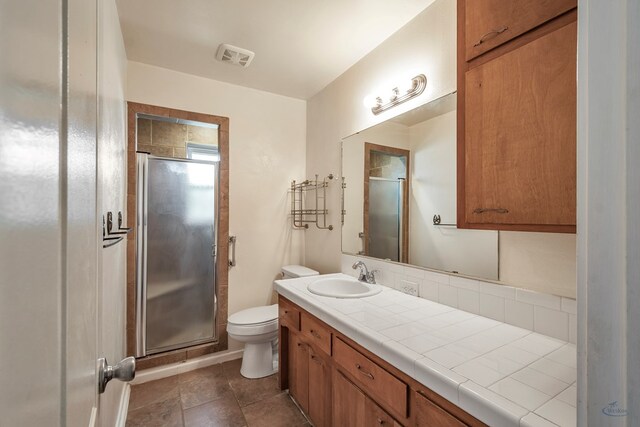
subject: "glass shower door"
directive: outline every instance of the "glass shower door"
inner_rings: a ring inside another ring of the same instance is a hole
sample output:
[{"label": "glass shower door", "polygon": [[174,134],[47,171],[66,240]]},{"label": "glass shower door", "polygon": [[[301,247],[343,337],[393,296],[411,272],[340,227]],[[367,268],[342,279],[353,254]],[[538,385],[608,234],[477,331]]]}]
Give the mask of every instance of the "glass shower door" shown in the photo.
[{"label": "glass shower door", "polygon": [[368,256],[395,261],[400,261],[402,238],[401,234],[402,224],[402,181],[382,178],[370,177],[369,182],[369,239]]},{"label": "glass shower door", "polygon": [[148,156],[147,160],[144,202],[146,215],[146,226],[143,231],[144,247],[144,301],[144,342],[145,355],[214,340],[215,333],[215,252],[217,213],[217,164],[213,163]]}]

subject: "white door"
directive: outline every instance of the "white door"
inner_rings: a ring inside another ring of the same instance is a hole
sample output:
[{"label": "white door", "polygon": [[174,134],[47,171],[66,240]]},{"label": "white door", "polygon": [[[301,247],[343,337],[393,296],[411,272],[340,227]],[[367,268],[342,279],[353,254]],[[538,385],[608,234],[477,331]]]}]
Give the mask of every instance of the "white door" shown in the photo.
[{"label": "white door", "polygon": [[98,405],[96,380],[97,338],[97,263],[99,239],[96,215],[96,2],[80,0],[58,1],[23,0],[0,3],[0,174],[0,425],[41,426],[88,426],[94,420]]}]

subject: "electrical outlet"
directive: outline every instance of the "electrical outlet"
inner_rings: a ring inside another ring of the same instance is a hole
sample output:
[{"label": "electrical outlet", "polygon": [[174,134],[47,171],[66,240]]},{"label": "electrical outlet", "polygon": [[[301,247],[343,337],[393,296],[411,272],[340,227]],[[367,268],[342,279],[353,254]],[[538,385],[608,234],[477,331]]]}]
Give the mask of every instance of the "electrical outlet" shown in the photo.
[{"label": "electrical outlet", "polygon": [[398,289],[400,291],[406,294],[414,296],[418,296],[418,284],[416,283],[405,280],[400,280],[400,285]]}]

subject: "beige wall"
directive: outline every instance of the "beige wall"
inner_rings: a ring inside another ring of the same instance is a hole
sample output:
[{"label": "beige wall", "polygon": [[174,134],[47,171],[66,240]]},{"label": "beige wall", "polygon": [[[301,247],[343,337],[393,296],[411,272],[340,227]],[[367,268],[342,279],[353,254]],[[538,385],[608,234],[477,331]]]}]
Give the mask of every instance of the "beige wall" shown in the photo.
[{"label": "beige wall", "polygon": [[[341,160],[340,140],[345,137],[454,91],[456,87],[456,0],[437,0],[422,13],[308,101],[307,116],[307,173],[322,173],[339,170]],[[575,298],[575,236],[537,233],[518,234],[502,233],[506,236],[500,240],[500,263],[506,282],[512,285]],[[364,98],[382,87],[394,87],[386,83],[403,76],[425,73],[428,81],[426,91],[418,97],[375,117],[363,103]],[[305,254],[308,266],[324,273],[339,271],[341,267],[340,233],[315,230],[306,233]],[[340,193],[336,190],[330,194],[330,205],[339,207]],[[339,208],[330,211],[332,223],[339,223]]]},{"label": "beige wall", "polygon": [[[129,62],[127,96],[128,100],[142,103],[230,117],[230,234],[237,236],[237,266],[230,270],[229,283],[229,314],[245,308],[272,303],[272,282],[279,274],[281,265],[303,262],[304,231],[293,230],[288,216],[289,204],[287,191],[291,180],[300,180],[306,178],[305,167],[306,101],[299,100],[134,62]],[[239,344],[230,342],[230,348],[237,348]]]}]

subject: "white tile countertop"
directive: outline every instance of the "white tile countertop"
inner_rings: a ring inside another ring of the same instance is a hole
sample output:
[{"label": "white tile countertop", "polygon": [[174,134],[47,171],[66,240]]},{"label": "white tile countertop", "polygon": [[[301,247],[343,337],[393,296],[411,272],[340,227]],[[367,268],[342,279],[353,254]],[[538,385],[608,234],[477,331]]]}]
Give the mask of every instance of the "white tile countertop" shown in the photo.
[{"label": "white tile countertop", "polygon": [[355,299],[340,299],[315,295],[306,289],[309,284],[321,278],[349,276],[340,273],[299,279],[279,280],[275,282],[277,292],[410,376],[490,426],[576,426],[576,348],[573,344],[424,299],[408,295],[382,285],[382,292],[374,296]]}]

